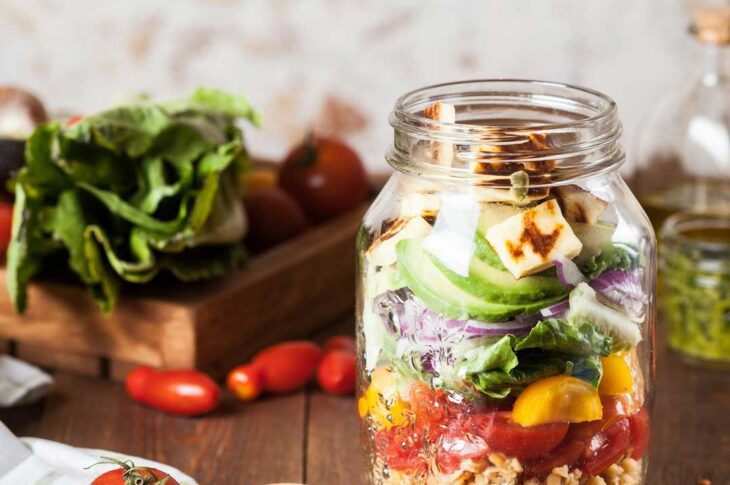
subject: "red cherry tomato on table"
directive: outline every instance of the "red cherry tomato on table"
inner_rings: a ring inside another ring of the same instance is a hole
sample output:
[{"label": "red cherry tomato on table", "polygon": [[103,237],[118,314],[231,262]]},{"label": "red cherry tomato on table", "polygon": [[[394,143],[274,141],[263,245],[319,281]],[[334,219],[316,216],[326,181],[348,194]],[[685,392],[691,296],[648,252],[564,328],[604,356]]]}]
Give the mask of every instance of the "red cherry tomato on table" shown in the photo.
[{"label": "red cherry tomato on table", "polygon": [[354,337],[343,335],[336,335],[329,338],[324,342],[323,349],[325,353],[334,350],[343,350],[356,354],[356,345]]},{"label": "red cherry tomato on table", "polygon": [[226,381],[228,390],[237,398],[241,400],[248,401],[256,399],[262,392],[264,388],[264,373],[259,367],[252,364],[247,364],[236,367],[229,372]]},{"label": "red cherry tomato on table", "polygon": [[304,213],[295,200],[288,194],[278,187],[268,187],[256,189],[244,194],[243,200],[249,223],[245,241],[247,247],[256,252],[263,251],[285,241],[302,232],[307,228],[308,224]]},{"label": "red cherry tomato on table", "polygon": [[279,179],[280,186],[300,203],[310,220],[320,222],[353,209],[366,198],[368,191],[368,184],[366,172],[360,158],[348,145],[337,139],[314,136],[310,136],[305,142],[293,149],[286,157],[280,170]]},{"label": "red cherry tomato on table", "polygon": [[558,447],[568,433],[569,425],[565,423],[556,423],[525,427],[512,421],[510,412],[502,412],[488,413],[475,416],[478,421],[478,433],[483,436],[491,449],[522,460],[532,459],[548,453]]},{"label": "red cherry tomato on table", "polygon": [[140,367],[131,372],[125,380],[125,386],[130,397],[140,403],[170,414],[184,416],[195,416],[209,413],[217,406],[220,396],[220,390],[217,384],[208,376],[201,372],[193,370],[173,370],[159,371],[145,367]]},{"label": "red cherry tomato on table", "polygon": [[644,453],[649,440],[650,420],[649,415],[645,407],[642,407],[637,413],[629,417],[629,422],[631,434],[631,439],[632,449],[631,458],[637,460],[641,458]]},{"label": "red cherry tomato on table", "polygon": [[12,233],[13,205],[8,203],[4,203],[0,202],[0,253],[4,254],[7,250],[11,239]]},{"label": "red cherry tomato on table", "polygon": [[327,392],[335,394],[348,394],[354,391],[356,383],[356,359],[354,353],[346,350],[333,350],[326,353],[319,366],[317,372],[317,380],[321,388]]},{"label": "red cherry tomato on table", "polygon": [[260,369],[264,376],[264,390],[275,393],[286,393],[303,389],[312,378],[322,358],[322,352],[316,344],[308,341],[291,341],[275,345],[261,351],[253,358],[252,363]]}]

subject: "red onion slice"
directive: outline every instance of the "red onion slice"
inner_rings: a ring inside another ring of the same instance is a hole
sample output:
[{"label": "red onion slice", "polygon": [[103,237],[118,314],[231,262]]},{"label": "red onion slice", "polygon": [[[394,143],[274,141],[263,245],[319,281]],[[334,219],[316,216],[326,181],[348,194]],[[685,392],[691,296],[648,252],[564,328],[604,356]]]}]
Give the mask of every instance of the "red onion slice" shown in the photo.
[{"label": "red onion slice", "polygon": [[586,278],[580,271],[576,264],[571,260],[562,256],[556,258],[553,262],[556,268],[557,276],[560,282],[565,286],[571,288],[582,282],[586,282]]},{"label": "red onion slice", "polygon": [[549,305],[551,306],[544,308],[540,310],[540,314],[544,317],[554,317],[555,315],[559,315],[566,312],[570,309],[570,303],[568,300],[564,300],[553,305]]},{"label": "red onion slice", "polygon": [[518,334],[527,332],[535,325],[527,323],[515,321],[490,323],[479,322],[473,320],[469,320],[464,328],[464,332],[470,336],[498,336],[510,334]]}]

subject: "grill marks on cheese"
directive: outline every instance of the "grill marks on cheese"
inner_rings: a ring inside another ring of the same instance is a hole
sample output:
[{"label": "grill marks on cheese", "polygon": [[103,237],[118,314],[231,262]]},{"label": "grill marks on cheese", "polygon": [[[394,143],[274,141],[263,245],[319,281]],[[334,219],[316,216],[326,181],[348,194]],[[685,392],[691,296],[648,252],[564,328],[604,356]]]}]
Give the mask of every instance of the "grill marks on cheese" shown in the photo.
[{"label": "grill marks on cheese", "polygon": [[582,243],[576,236],[564,217],[556,200],[552,199],[537,206],[515,215],[489,228],[486,233],[486,239],[495,250],[504,266],[517,278],[535,273],[552,266],[555,259],[559,257],[572,258],[579,254],[582,248]]},{"label": "grill marks on cheese", "polygon": [[[550,233],[542,233],[535,221],[536,213],[532,211],[527,211],[522,215],[524,228],[519,240],[521,244],[515,245],[510,241],[506,241],[506,245],[508,250],[514,259],[518,260],[524,257],[524,252],[522,248],[526,245],[530,246],[534,252],[545,258],[552,252],[565,226],[558,223]],[[549,213],[554,213],[554,207],[551,204],[548,208]]]}]

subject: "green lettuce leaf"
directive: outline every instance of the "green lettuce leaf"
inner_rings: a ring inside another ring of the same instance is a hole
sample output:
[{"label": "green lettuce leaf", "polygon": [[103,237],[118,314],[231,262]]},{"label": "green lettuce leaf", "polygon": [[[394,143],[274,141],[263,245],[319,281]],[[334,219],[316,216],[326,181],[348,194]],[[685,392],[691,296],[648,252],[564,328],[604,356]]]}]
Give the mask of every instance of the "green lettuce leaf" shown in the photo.
[{"label": "green lettuce leaf", "polygon": [[604,272],[611,269],[624,270],[630,270],[640,265],[639,254],[636,250],[628,246],[620,244],[611,244],[605,248],[602,252],[579,265],[581,272],[590,280],[594,279]]},{"label": "green lettuce leaf", "polygon": [[242,118],[258,125],[258,116],[244,97],[202,87],[184,100],[161,103],[146,102],[123,106],[87,116],[70,128],[51,123],[38,127],[26,144],[26,165],[16,177],[16,201],[12,239],[8,251],[7,274],[10,296],[18,312],[25,310],[27,282],[57,253],[66,256],[68,266],[90,290],[105,311],[111,311],[125,283],[144,284],[165,270],[185,282],[222,276],[241,263],[246,254],[240,243],[247,227],[239,192],[240,173],[250,165],[238,121]]},{"label": "green lettuce leaf", "polygon": [[509,372],[502,369],[493,369],[475,374],[470,377],[474,385],[483,393],[490,397],[497,399],[502,399],[513,393],[518,393],[528,385],[540,379],[565,373],[570,364],[566,361],[558,357],[537,357],[531,358],[523,357],[522,362]]},{"label": "green lettuce leaf", "polygon": [[502,399],[510,395],[518,394],[528,385],[540,379],[556,375],[569,375],[585,380],[597,388],[602,375],[601,356],[607,356],[611,351],[613,342],[611,337],[603,335],[590,325],[584,325],[578,328],[563,320],[551,319],[538,323],[527,335],[519,337],[508,335],[488,347],[474,349],[464,354],[460,367],[461,375],[468,378],[480,392],[494,399]]},{"label": "green lettuce leaf", "polygon": [[514,347],[517,351],[529,349],[539,349],[545,351],[559,352],[568,354],[585,355],[596,355],[606,356],[610,354],[613,346],[613,338],[599,333],[592,325],[588,324],[577,327],[563,320],[555,319],[549,319],[538,323],[525,338],[520,339]]}]

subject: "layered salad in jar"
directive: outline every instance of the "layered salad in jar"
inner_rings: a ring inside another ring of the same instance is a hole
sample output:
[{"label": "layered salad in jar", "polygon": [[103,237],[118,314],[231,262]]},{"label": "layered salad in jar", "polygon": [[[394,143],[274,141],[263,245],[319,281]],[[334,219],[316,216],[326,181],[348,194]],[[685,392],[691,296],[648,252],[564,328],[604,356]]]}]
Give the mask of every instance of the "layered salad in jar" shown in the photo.
[{"label": "layered salad in jar", "polygon": [[[609,199],[591,190],[589,182],[528,189],[474,187],[464,190],[429,184],[417,176],[401,174],[389,182],[398,185],[398,196],[390,201],[390,217],[361,229],[358,330],[363,362],[358,393],[358,409],[369,461],[369,482],[379,484],[642,484],[650,422],[647,414],[644,343],[648,336],[649,298],[645,289],[646,270],[641,248],[618,229],[621,218]],[[533,168],[524,164],[508,169],[514,182],[534,171],[551,170],[551,165]],[[437,102],[425,116],[453,116],[453,107]],[[436,164],[447,151],[461,150],[434,142],[431,152]],[[541,135],[530,135],[525,143],[544,146],[550,141]]]}]

